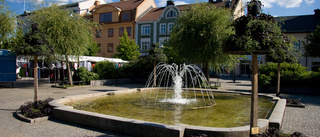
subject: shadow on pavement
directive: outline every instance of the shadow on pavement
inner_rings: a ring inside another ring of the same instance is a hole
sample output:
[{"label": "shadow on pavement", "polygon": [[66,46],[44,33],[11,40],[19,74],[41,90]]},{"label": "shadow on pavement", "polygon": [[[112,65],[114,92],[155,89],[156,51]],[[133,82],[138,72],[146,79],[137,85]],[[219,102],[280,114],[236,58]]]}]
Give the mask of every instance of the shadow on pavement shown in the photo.
[{"label": "shadow on pavement", "polygon": [[116,133],[108,132],[110,131],[101,130],[89,127],[76,124],[66,122],[54,119],[55,118],[50,119],[50,121],[57,123],[71,126],[84,129],[93,131],[103,133],[101,134],[106,134],[104,135],[96,136],[99,137],[131,137],[129,136],[121,135]]}]

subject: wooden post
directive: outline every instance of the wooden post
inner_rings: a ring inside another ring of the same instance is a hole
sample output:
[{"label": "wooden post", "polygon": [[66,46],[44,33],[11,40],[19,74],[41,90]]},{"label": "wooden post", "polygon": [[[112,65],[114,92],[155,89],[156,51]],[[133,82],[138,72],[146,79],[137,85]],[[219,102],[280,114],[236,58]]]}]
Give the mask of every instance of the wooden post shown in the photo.
[{"label": "wooden post", "polygon": [[279,96],[280,94],[280,74],[281,68],[281,64],[282,63],[278,62],[278,74],[277,87],[277,91],[276,96]]},{"label": "wooden post", "polygon": [[258,65],[257,54],[254,54],[252,57],[252,85],[251,102],[251,111],[250,128],[250,135],[259,134],[260,130],[258,126]]},{"label": "wooden post", "polygon": [[38,101],[38,95],[37,97],[38,89],[38,75],[37,64],[37,60],[38,56],[36,54],[34,57],[34,102]]},{"label": "wooden post", "polygon": [[154,59],[154,80],[153,85],[155,88],[157,84],[156,83],[156,78],[157,80],[156,75],[156,61]]}]

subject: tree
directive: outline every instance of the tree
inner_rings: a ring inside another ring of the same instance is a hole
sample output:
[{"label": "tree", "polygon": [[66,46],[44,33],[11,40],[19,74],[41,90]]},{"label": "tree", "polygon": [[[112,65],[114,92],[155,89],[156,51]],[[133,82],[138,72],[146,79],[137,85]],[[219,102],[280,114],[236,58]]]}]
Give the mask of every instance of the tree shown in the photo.
[{"label": "tree", "polygon": [[223,8],[217,8],[213,5],[209,5],[212,3],[199,3],[197,4],[193,4],[190,9],[185,11],[177,18],[177,22],[173,30],[171,33],[171,37],[168,42],[168,45],[172,46],[172,50],[177,53],[179,57],[187,59],[188,62],[201,63],[203,64],[205,74],[207,79],[209,80],[209,67],[216,69],[220,69],[219,65],[225,63],[229,61],[233,63],[234,65],[234,61],[229,60],[235,59],[230,55],[224,55],[222,47],[224,43],[229,36],[234,33],[233,29],[230,26],[232,22],[232,17],[231,13],[227,10]]},{"label": "tree", "polygon": [[316,30],[312,33],[309,33],[306,38],[310,43],[305,43],[304,41],[304,49],[305,51],[304,56],[309,57],[320,57],[320,30],[320,26],[317,26]]},{"label": "tree", "polygon": [[15,25],[15,21],[16,21],[13,14],[9,9],[7,4],[4,0],[0,0],[0,49],[6,48],[8,48],[3,45],[5,45],[9,42],[10,36],[11,38],[14,34]]},{"label": "tree", "polygon": [[82,55],[87,52],[88,46],[91,45],[93,40],[92,31],[95,26],[94,24],[78,14],[74,14],[70,11],[62,9],[58,6],[56,4],[52,4],[50,7],[42,8],[38,10],[34,11],[34,13],[30,15],[30,21],[35,22],[39,24],[39,29],[42,33],[46,35],[48,44],[54,47],[55,54],[64,55],[68,71],[69,77],[69,82],[72,87],[73,85],[72,77],[69,63],[68,55]]},{"label": "tree", "polygon": [[271,54],[272,56],[279,55],[279,58],[283,58],[282,53],[288,53],[287,42],[281,32],[280,26],[276,23],[274,19],[271,15],[267,15],[262,13],[260,15],[260,11],[262,4],[259,0],[252,0],[247,3],[248,9],[248,15],[239,18],[235,20],[234,26],[237,34],[231,36],[228,40],[226,45],[224,51],[229,54],[252,54],[252,83],[251,104],[250,133],[251,135],[256,134],[253,129],[256,129],[258,125],[258,73],[259,69],[258,62],[257,58],[258,54]]},{"label": "tree", "polygon": [[125,30],[123,35],[119,39],[119,46],[116,47],[116,49],[118,53],[113,56],[116,58],[121,58],[121,59],[130,61],[135,59],[139,57],[140,54],[138,48],[139,50],[139,46],[134,42],[136,41],[129,39],[127,31]]},{"label": "tree", "polygon": [[97,43],[94,41],[92,41],[91,44],[88,45],[88,47],[87,52],[83,55],[90,56],[96,56],[96,55],[101,49],[102,48],[98,47]]},{"label": "tree", "polygon": [[[273,44],[279,46],[275,46],[274,50],[276,51],[275,53],[267,56],[267,60],[269,61],[276,62],[278,63],[278,67],[277,76],[278,76],[277,81],[277,87],[276,96],[280,96],[280,88],[281,70],[281,63],[286,62],[296,62],[297,60],[298,52],[294,49],[294,45],[293,44],[295,40],[294,37],[288,37],[280,33],[278,35],[274,35],[278,37],[277,39],[274,39]],[[276,29],[280,29],[280,27]]]},{"label": "tree", "polygon": [[53,54],[53,49],[52,47],[47,45],[47,41],[45,35],[39,31],[41,30],[38,29],[38,25],[39,24],[35,23],[31,25],[31,27],[26,34],[23,34],[22,30],[21,29],[17,29],[17,34],[15,35],[16,37],[11,39],[10,45],[10,49],[18,55],[26,55],[33,56],[34,58],[34,100],[35,104],[37,104],[38,98],[37,93],[38,95],[38,66],[37,68],[38,61],[37,61],[39,56],[41,56]]}]

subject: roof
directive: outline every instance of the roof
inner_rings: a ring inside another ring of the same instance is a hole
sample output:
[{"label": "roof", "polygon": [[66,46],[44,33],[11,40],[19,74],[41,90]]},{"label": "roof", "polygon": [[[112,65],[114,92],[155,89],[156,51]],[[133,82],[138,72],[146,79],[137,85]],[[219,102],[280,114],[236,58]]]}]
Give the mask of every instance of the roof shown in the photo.
[{"label": "roof", "polygon": [[282,23],[281,28],[285,33],[310,32],[315,31],[317,25],[319,25],[320,27],[320,16],[312,15],[304,15],[300,16],[294,16],[278,17],[274,18],[279,22],[281,22],[282,20],[283,24]]},{"label": "roof", "polygon": [[[145,15],[140,19],[139,18],[139,22],[148,21],[154,21],[158,20],[161,15],[163,11],[166,7],[161,7],[159,8],[154,8],[152,9]],[[187,5],[178,5],[175,7],[179,8],[180,11],[186,10],[188,7],[189,6],[193,4],[189,4]],[[216,7],[220,7],[225,6],[225,3],[223,2],[216,2],[214,3],[213,3]],[[237,0],[233,0],[232,2],[232,6],[229,7],[235,7],[234,5],[239,1]]]},{"label": "roof", "polygon": [[93,9],[95,10],[103,6],[109,5],[119,8],[124,11],[129,10],[133,10],[137,8],[144,0],[130,0],[126,1],[123,1],[112,3],[103,4],[99,5]]}]

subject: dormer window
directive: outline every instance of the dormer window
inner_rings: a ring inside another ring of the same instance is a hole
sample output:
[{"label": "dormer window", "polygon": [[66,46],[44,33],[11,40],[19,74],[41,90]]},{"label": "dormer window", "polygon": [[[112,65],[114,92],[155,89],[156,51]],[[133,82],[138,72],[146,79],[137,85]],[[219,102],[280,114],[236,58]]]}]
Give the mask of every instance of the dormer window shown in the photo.
[{"label": "dormer window", "polygon": [[107,22],[111,22],[112,20],[112,12],[109,12],[105,13],[101,13],[100,16],[100,23]]},{"label": "dormer window", "polygon": [[129,20],[130,18],[130,13],[128,11],[127,13],[123,13],[122,18],[124,20]]},{"label": "dormer window", "polygon": [[177,17],[177,12],[174,10],[169,10],[166,15],[166,17],[172,18],[173,17]]}]

